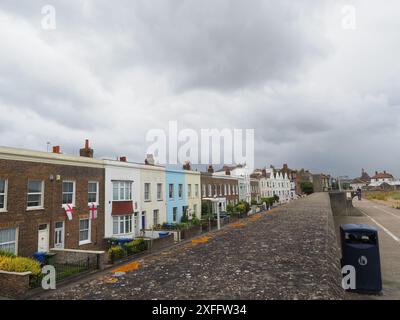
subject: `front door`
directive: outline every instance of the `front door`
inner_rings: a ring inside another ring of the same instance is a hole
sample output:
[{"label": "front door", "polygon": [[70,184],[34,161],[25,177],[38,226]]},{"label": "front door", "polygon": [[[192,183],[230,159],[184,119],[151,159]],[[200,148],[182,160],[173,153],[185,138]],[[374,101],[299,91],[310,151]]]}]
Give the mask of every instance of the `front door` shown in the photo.
[{"label": "front door", "polygon": [[49,250],[49,231],[48,224],[40,224],[38,228],[38,252],[48,252]]},{"label": "front door", "polygon": [[54,236],[54,247],[57,248],[63,249],[64,247],[64,222],[62,221],[55,223]]},{"label": "front door", "polygon": [[144,210],[142,213],[142,230],[145,230],[146,228],[146,213]]}]

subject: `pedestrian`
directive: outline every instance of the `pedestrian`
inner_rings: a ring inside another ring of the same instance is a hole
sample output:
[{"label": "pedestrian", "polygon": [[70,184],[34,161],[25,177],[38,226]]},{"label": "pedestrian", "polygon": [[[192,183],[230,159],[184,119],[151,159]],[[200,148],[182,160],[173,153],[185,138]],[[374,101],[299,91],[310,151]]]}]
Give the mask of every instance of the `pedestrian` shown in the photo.
[{"label": "pedestrian", "polygon": [[361,201],[361,198],[362,194],[361,193],[362,191],[360,187],[359,188],[358,186],[357,191],[358,200]]}]

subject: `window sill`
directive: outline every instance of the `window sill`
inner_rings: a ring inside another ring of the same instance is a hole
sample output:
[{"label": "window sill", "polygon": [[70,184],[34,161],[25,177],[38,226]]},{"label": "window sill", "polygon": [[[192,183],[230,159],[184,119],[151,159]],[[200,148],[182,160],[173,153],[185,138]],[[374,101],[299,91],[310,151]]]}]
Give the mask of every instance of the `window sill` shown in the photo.
[{"label": "window sill", "polygon": [[96,207],[99,207],[99,203],[98,202],[92,203],[89,202],[88,205],[89,206],[92,204],[96,205]]},{"label": "window sill", "polygon": [[30,207],[25,209],[27,210],[25,211],[39,211],[44,210],[44,207]]},{"label": "window sill", "polygon": [[144,200],[144,202],[151,202],[151,199],[146,199],[148,200]]},{"label": "window sill", "polygon": [[79,246],[90,244],[93,243],[89,240],[85,240],[87,241],[81,241],[79,242]]},{"label": "window sill", "polygon": [[0,213],[8,213],[8,210],[6,209],[0,209]]}]

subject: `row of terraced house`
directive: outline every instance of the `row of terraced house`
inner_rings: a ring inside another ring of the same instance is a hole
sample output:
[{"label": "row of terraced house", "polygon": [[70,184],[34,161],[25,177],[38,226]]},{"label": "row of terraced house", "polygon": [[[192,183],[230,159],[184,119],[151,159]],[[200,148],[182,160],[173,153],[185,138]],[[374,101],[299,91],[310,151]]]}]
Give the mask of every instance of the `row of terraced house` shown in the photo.
[{"label": "row of terraced house", "polygon": [[148,155],[143,163],[128,162],[126,157],[119,157],[118,160],[96,159],[87,139],[78,156],[62,154],[59,146],[53,147],[52,153],[5,147],[0,147],[0,250],[6,250],[22,256],[30,256],[36,252],[48,252],[51,248],[88,250],[103,249],[107,238],[133,238],[142,236],[149,230],[160,227],[165,223],[180,223],[183,216],[188,219],[201,218],[202,212],[202,203],[210,201],[214,211],[226,211],[228,205],[235,205],[242,201],[260,203],[262,197],[278,195],[283,203],[296,198],[295,187],[292,178],[285,170],[260,170],[250,173],[245,166],[225,166],[216,172],[211,165],[206,172],[200,172],[192,169],[189,163],[185,164],[181,170],[171,169],[155,164],[152,156]]}]

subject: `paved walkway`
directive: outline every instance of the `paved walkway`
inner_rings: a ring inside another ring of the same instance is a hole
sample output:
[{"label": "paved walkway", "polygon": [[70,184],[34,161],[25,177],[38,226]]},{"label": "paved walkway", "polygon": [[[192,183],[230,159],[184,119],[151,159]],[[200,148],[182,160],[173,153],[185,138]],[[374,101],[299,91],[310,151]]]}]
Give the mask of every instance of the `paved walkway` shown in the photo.
[{"label": "paved walkway", "polygon": [[359,295],[349,294],[348,298],[375,299],[400,299],[400,214],[400,210],[383,205],[376,202],[363,199],[361,202],[354,198],[353,203],[354,207],[358,208],[363,214],[362,216],[335,217],[336,230],[339,235],[339,225],[347,223],[363,223],[371,225],[377,228],[378,232],[380,249],[383,289],[383,293],[381,296],[367,295]]},{"label": "paved walkway", "polygon": [[331,284],[338,279],[326,254],[327,244],[326,235],[327,203],[330,204],[326,194],[316,194],[310,197],[298,200],[267,214],[258,215],[248,218],[244,223],[234,224],[224,229],[196,239],[195,243],[189,242],[166,250],[159,254],[145,257],[120,269],[126,273],[119,277],[109,271],[98,276],[51,292],[42,298],[49,299],[323,299],[340,298],[342,293],[341,288]]}]

